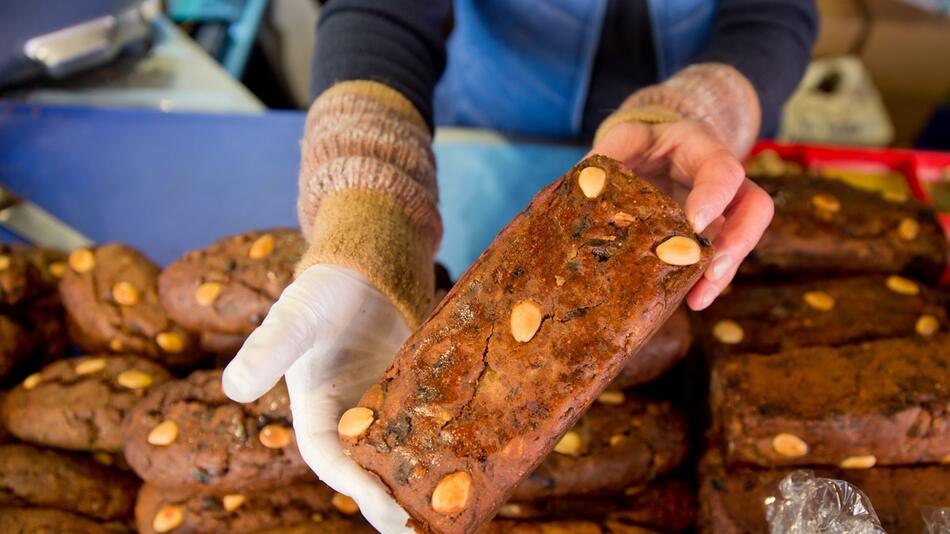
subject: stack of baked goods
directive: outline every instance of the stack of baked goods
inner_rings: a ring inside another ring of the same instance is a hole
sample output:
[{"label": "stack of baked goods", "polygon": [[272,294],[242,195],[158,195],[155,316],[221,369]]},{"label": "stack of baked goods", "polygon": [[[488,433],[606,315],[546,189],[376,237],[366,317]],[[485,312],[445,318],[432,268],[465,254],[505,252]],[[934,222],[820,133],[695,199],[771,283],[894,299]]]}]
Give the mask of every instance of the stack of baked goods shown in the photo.
[{"label": "stack of baked goods", "polygon": [[774,196],[776,218],[743,268],[743,276],[703,314],[699,337],[711,369],[710,400],[712,417],[711,446],[701,465],[701,526],[706,532],[741,533],[767,532],[764,500],[777,494],[777,482],[796,468],[814,469],[817,475],[852,482],[867,494],[887,533],[922,532],[922,507],[950,505],[950,347],[950,329],[945,302],[932,286],[946,266],[946,240],[931,211],[907,195],[859,190],[834,180],[800,176],[757,180]]}]

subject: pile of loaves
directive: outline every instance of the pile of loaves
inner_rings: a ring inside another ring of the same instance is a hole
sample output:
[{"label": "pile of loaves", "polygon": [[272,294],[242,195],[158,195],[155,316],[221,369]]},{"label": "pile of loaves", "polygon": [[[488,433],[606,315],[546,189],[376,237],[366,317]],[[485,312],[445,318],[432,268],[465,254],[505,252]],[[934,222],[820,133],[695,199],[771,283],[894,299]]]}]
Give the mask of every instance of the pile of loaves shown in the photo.
[{"label": "pile of loaves", "polygon": [[[921,506],[950,506],[950,433],[950,340],[946,301],[932,285],[946,264],[946,242],[930,211],[906,195],[874,193],[818,177],[760,179],[776,201],[777,218],[727,294],[701,315],[677,311],[503,507],[485,532],[524,534],[631,534],[700,531],[731,533],[767,533],[764,504],[781,478],[799,466],[855,483],[868,494],[888,533],[921,532]],[[236,235],[187,254],[163,270],[132,248],[115,243],[72,252],[68,257],[30,247],[4,246],[0,251],[0,378],[8,388],[0,394],[0,532],[189,532],[372,533],[353,500],[321,484],[302,461],[296,447],[286,389],[282,383],[255,403],[241,405],[226,399],[220,386],[221,371],[293,276],[293,264],[305,244],[292,229]],[[694,331],[699,344],[688,359]]]},{"label": "pile of loaves", "polygon": [[[320,483],[303,462],[296,447],[286,389],[282,382],[258,401],[244,406],[226,399],[220,385],[221,371],[290,280],[304,242],[292,229],[236,235],[187,254],[163,270],[135,249],[115,243],[74,251],[67,257],[25,246],[7,245],[0,256],[11,264],[1,272],[6,304],[0,324],[11,323],[1,356],[9,389],[2,400],[0,447],[0,532],[68,531],[211,532],[373,532],[360,517],[355,502]],[[687,354],[691,340],[688,315],[680,310],[631,364],[532,476],[517,491],[492,528],[497,532],[535,532],[540,528],[572,532],[678,532],[692,527],[695,513],[695,491],[687,476],[666,476],[686,461],[688,437],[685,416],[672,403],[634,388],[659,376]],[[42,330],[32,324],[37,310],[43,310]],[[83,355],[65,357],[67,343]]]}]

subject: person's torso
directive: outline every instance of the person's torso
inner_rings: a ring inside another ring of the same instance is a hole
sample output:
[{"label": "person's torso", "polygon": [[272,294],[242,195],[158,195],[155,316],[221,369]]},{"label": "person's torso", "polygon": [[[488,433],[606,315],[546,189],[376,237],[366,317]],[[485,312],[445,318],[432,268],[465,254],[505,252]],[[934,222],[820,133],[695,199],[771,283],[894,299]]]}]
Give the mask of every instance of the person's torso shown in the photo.
[{"label": "person's torso", "polygon": [[554,138],[588,138],[602,119],[635,89],[662,80],[687,64],[705,43],[715,8],[715,0],[455,0],[455,27],[448,43],[448,64],[435,93],[435,118],[436,124],[488,128],[516,134]]}]

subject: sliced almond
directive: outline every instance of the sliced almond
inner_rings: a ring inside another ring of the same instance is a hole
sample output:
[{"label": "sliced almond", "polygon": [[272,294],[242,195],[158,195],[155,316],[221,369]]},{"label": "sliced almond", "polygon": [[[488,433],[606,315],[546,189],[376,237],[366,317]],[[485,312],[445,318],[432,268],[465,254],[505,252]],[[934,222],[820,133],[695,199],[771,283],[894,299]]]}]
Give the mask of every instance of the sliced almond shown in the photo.
[{"label": "sliced almond", "polygon": [[606,173],[603,169],[596,167],[586,167],[579,173],[578,182],[580,188],[585,196],[590,199],[597,198],[603,191],[606,184]]},{"label": "sliced almond", "polygon": [[147,437],[147,442],[152,445],[159,446],[167,446],[172,444],[176,441],[179,434],[179,426],[174,420],[165,420],[153,428],[149,433]]},{"label": "sliced almond", "polygon": [[832,195],[825,193],[818,193],[813,196],[811,200],[813,206],[817,209],[821,211],[832,213],[838,212],[841,207],[840,201]]},{"label": "sliced almond", "polygon": [[916,220],[909,218],[903,218],[899,223],[897,229],[898,235],[904,240],[909,241],[913,240],[918,236],[920,229],[920,225]]},{"label": "sliced almond", "polygon": [[281,425],[275,424],[268,424],[261,429],[259,435],[259,440],[266,448],[277,449],[282,448],[290,444],[291,440],[291,433],[289,429]]},{"label": "sliced almond", "polygon": [[672,236],[664,241],[656,247],[656,255],[660,260],[669,265],[682,266],[692,265],[700,261],[701,257],[701,249],[698,243],[694,239],[683,236]]},{"label": "sliced almond", "polygon": [[561,454],[575,456],[581,452],[582,446],[582,440],[579,434],[575,431],[571,430],[564,434],[555,446],[554,451]]},{"label": "sliced almond", "polygon": [[612,390],[607,390],[598,395],[597,401],[604,404],[615,405],[619,405],[625,403],[625,395],[622,391]]},{"label": "sliced almond", "polygon": [[506,503],[499,508],[498,513],[498,517],[509,518],[516,518],[521,516],[523,510],[521,505],[516,503]]},{"label": "sliced almond", "polygon": [[458,471],[445,476],[439,481],[434,490],[431,499],[431,505],[436,512],[442,514],[453,514],[462,511],[468,506],[470,498],[472,481],[470,475],[466,472],[462,471]]},{"label": "sliced almond", "polygon": [[10,267],[11,261],[11,260],[10,256],[6,255],[0,255],[0,271],[4,271],[8,269]]},{"label": "sliced almond", "polygon": [[162,332],[157,335],[155,340],[157,345],[166,353],[179,353],[183,351],[185,346],[185,342],[183,336],[176,332]]},{"label": "sliced almond", "polygon": [[221,293],[223,288],[222,284],[215,282],[206,282],[201,284],[196,288],[194,296],[197,303],[201,306],[211,306]]},{"label": "sliced almond", "polygon": [[233,512],[242,506],[246,501],[246,497],[242,494],[227,494],[222,497],[222,505],[225,510],[229,512]]},{"label": "sliced almond", "polygon": [[90,359],[85,359],[76,364],[74,370],[77,375],[83,375],[95,373],[105,368],[106,364],[106,360],[103,358],[88,358]]},{"label": "sliced almond", "polygon": [[886,286],[891,290],[899,294],[911,296],[919,294],[919,286],[913,281],[903,277],[895,275],[891,275],[886,280]]},{"label": "sliced almond", "polygon": [[94,461],[103,465],[110,466],[114,465],[114,459],[110,454],[103,452],[94,453],[92,457]]},{"label": "sliced almond", "polygon": [[898,191],[886,190],[881,193],[881,195],[885,200],[896,203],[902,203],[908,201],[908,195],[904,192]]},{"label": "sliced almond", "polygon": [[93,252],[86,248],[81,248],[73,251],[68,258],[68,264],[76,273],[85,273],[91,271],[95,265],[95,257]]},{"label": "sliced almond", "polygon": [[117,383],[122,386],[129,389],[141,389],[148,388],[152,383],[153,379],[151,375],[142,371],[134,369],[129,369],[121,372],[117,377]]},{"label": "sliced almond", "polygon": [[112,291],[112,296],[116,303],[123,306],[132,306],[138,303],[139,299],[139,295],[138,291],[131,283],[124,281],[120,281],[113,286]]},{"label": "sliced almond", "polygon": [[25,378],[22,383],[22,387],[26,390],[31,390],[35,388],[41,381],[42,377],[41,373],[37,372],[30,375]]},{"label": "sliced almond", "polygon": [[938,331],[940,326],[937,318],[933,315],[925,314],[918,318],[915,324],[915,330],[920,336],[929,337],[933,335]]},{"label": "sliced almond", "polygon": [[838,466],[844,469],[869,469],[875,466],[877,460],[874,455],[864,455],[860,456],[855,456],[849,457],[842,461]]},{"label": "sliced almond", "polygon": [[47,270],[50,275],[55,278],[62,278],[65,272],[66,268],[66,263],[59,261],[54,261],[47,266]]},{"label": "sliced almond", "polygon": [[712,332],[714,337],[720,342],[724,344],[739,344],[744,338],[744,332],[741,326],[734,320],[724,319],[717,322],[713,327]]},{"label": "sliced almond", "polygon": [[162,533],[169,532],[180,526],[184,520],[184,510],[180,505],[167,504],[159,510],[153,519],[152,524],[152,529],[157,533]]},{"label": "sliced almond", "polygon": [[257,238],[252,244],[248,253],[249,258],[254,259],[261,259],[269,255],[274,250],[275,242],[273,235],[269,234],[264,234]]},{"label": "sliced almond", "polygon": [[531,340],[537,332],[541,324],[543,315],[540,306],[534,302],[529,300],[518,302],[512,309],[510,319],[510,326],[512,335],[517,342],[527,342]]},{"label": "sliced almond", "polygon": [[779,433],[772,438],[772,448],[779,454],[786,457],[794,458],[803,456],[807,454],[809,450],[807,443],[797,436],[789,433]]},{"label": "sliced almond", "polygon": [[338,431],[340,436],[346,438],[354,438],[363,434],[374,421],[374,414],[371,409],[364,407],[355,407],[344,412],[339,421],[338,426]]},{"label": "sliced almond", "polygon": [[356,502],[351,498],[340,493],[335,493],[331,499],[331,504],[340,512],[347,515],[354,515],[359,512],[359,508]]},{"label": "sliced almond", "polygon": [[612,223],[616,226],[620,228],[624,228],[629,226],[636,221],[636,217],[631,214],[622,211],[615,213],[612,219]]},{"label": "sliced almond", "polygon": [[806,304],[815,309],[821,311],[831,311],[835,306],[835,299],[829,294],[822,291],[808,291],[803,295],[803,299],[806,303]]}]

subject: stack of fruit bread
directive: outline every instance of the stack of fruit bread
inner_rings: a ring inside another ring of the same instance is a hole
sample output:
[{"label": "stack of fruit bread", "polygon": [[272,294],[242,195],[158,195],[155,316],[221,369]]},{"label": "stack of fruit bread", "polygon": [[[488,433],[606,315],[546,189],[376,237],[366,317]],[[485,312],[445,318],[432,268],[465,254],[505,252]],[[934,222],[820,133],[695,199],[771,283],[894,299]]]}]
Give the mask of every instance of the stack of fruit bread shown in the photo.
[{"label": "stack of fruit bread", "polygon": [[[8,247],[3,255],[14,267],[3,270],[11,324],[34,319],[34,309],[43,310],[41,326],[24,325],[13,348],[0,413],[0,532],[66,531],[87,532],[372,532],[353,500],[326,487],[309,471],[297,451],[286,389],[282,382],[260,400],[245,406],[228,400],[221,390],[220,372],[292,278],[294,262],[304,247],[300,235],[290,229],[236,235],[185,255],[163,270],[133,248],[116,243],[73,251],[68,257],[29,247]],[[624,370],[613,385],[558,445],[555,453],[518,489],[492,528],[499,532],[535,532],[538,527],[584,532],[632,532],[635,524],[666,533],[690,529],[695,513],[695,491],[687,476],[665,476],[685,462],[688,442],[685,415],[671,403],[636,388],[655,379],[687,355],[692,340],[689,316],[681,308]],[[63,355],[67,343],[79,357]]]},{"label": "stack of fruit bread", "polygon": [[766,532],[765,500],[776,496],[777,482],[796,468],[813,469],[816,475],[851,482],[867,494],[887,533],[922,532],[925,507],[950,507],[950,406],[950,336],[945,297],[933,285],[946,265],[946,240],[933,215],[922,204],[902,193],[863,191],[833,180],[801,176],[758,180],[775,198],[776,218],[729,291],[701,315],[700,343],[711,371],[709,448],[699,465],[702,531],[720,533]]},{"label": "stack of fruit bread", "polygon": [[[568,430],[481,532],[489,534],[635,534],[688,532],[767,533],[764,503],[785,475],[801,467],[858,485],[869,497],[889,534],[922,531],[921,506],[950,506],[950,390],[950,328],[946,294],[933,284],[946,265],[946,241],[929,210],[907,195],[863,191],[832,180],[802,175],[759,179],[777,203],[775,221],[726,294],[700,315],[679,307]],[[238,404],[224,397],[220,373],[293,277],[294,264],[306,245],[297,230],[277,229],[234,235],[187,254],[163,269],[131,247],[114,243],[79,249],[67,255],[20,245],[0,245],[0,532],[373,533],[353,500],[318,481],[298,453],[286,387],[282,382],[253,404]],[[595,255],[612,244],[588,241]],[[494,387],[483,372],[478,387]],[[447,276],[436,280],[445,294]]]}]

